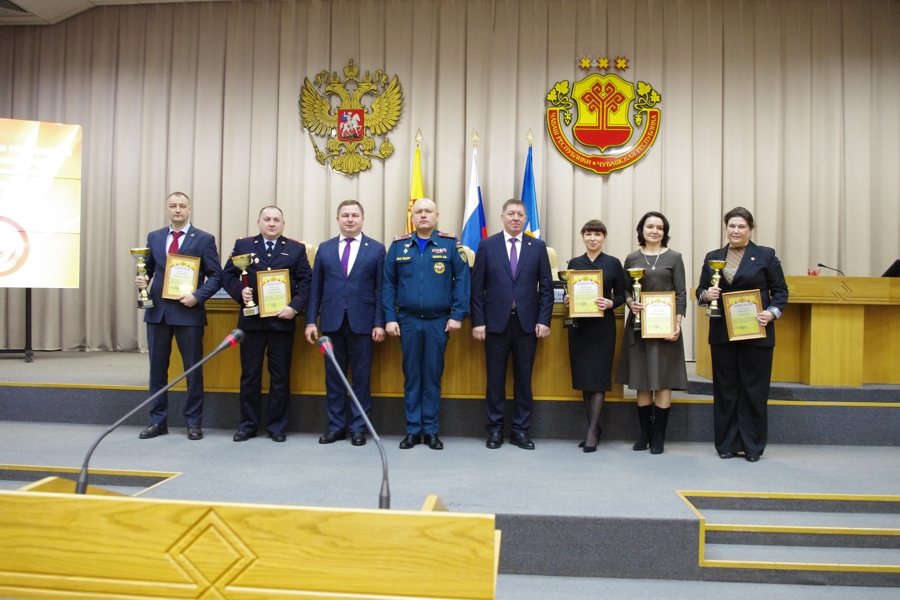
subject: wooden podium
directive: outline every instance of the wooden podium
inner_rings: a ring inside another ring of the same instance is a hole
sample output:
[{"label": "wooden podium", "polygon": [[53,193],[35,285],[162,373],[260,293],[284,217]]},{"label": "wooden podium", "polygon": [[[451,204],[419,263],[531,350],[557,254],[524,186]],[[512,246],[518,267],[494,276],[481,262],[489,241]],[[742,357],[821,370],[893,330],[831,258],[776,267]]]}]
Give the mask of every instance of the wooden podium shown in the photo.
[{"label": "wooden podium", "polygon": [[239,504],[134,498],[89,487],[89,495],[74,495],[74,481],[50,477],[15,491],[0,491],[0,596],[22,598],[102,598],[285,599],[492,599],[495,595],[500,539],[493,515],[449,513],[436,496],[429,496],[421,512]]},{"label": "wooden podium", "polygon": [[[860,386],[864,384],[900,384],[900,369],[896,368],[896,357],[900,355],[900,278],[884,278],[814,276],[786,277],[789,288],[789,303],[781,318],[776,321],[776,344],[774,354],[772,382],[798,382],[815,386]],[[697,374],[712,380],[712,370],[708,340],[708,318],[703,307],[698,307],[696,345]]]},{"label": "wooden podium", "polygon": [[[571,388],[567,331],[562,327],[568,311],[562,304],[555,304],[551,324],[551,336],[538,342],[534,367],[533,390],[535,398],[545,400],[582,400],[582,393]],[[484,399],[486,384],[484,343],[473,340],[470,319],[463,320],[462,329],[450,335],[446,353],[442,389],[442,397]],[[293,348],[291,393],[296,394],[325,395],[324,360],[318,348],[309,344],[304,338],[304,317],[301,313],[297,318],[297,329]],[[374,345],[371,385],[373,396],[403,397],[402,357],[399,339],[388,336],[384,341]],[[236,349],[222,352],[203,366],[205,391],[220,392],[238,392],[241,370],[239,353]],[[208,324],[204,336],[204,355],[210,351],[236,327],[239,307],[234,300],[216,300],[206,302]],[[174,343],[169,372],[170,381],[183,372],[182,359]],[[625,314],[620,306],[615,317],[618,335],[613,370],[615,374]],[[614,383],[608,397],[623,398],[623,385]],[[507,396],[512,397],[512,369],[508,369]],[[268,373],[264,367],[262,385],[268,390]],[[186,385],[182,381],[172,389],[184,390]]]}]

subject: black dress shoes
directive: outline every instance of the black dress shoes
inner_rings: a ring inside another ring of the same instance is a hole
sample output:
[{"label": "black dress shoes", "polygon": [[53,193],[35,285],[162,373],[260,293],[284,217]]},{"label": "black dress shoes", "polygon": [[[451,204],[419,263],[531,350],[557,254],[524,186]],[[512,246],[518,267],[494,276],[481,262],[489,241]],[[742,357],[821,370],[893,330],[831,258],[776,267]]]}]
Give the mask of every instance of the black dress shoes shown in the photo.
[{"label": "black dress shoes", "polygon": [[437,450],[441,450],[445,447],[442,442],[436,434],[426,434],[424,437],[424,443],[428,445],[430,449]]},{"label": "black dress shoes", "polygon": [[144,429],[139,435],[139,439],[147,439],[154,438],[160,435],[164,435],[168,434],[167,425],[163,424],[152,424]]},{"label": "black dress shoes", "polygon": [[749,462],[755,462],[759,461],[760,457],[760,455],[755,455],[747,454],[745,455],[745,459]]},{"label": "black dress shoes", "polygon": [[719,453],[719,457],[722,459],[729,459],[733,458],[738,455],[737,454],[732,452],[729,452],[725,453]]},{"label": "black dress shoes", "polygon": [[188,426],[188,434],[187,436],[189,440],[200,440],[204,437],[200,426]]},{"label": "black dress shoes", "polygon": [[366,444],[366,436],[364,432],[351,432],[351,444],[354,446],[362,446]]},{"label": "black dress shoes", "polygon": [[339,440],[346,440],[346,431],[334,431],[328,430],[324,435],[319,438],[319,444],[330,444],[335,442]]},{"label": "black dress shoes", "polygon": [[490,449],[497,449],[501,447],[503,443],[503,438],[502,433],[498,432],[493,432],[489,434],[486,444],[486,447]]},{"label": "black dress shoes", "polygon": [[284,442],[286,439],[286,434],[283,432],[278,432],[274,433],[270,433],[270,439],[275,442]]},{"label": "black dress shoes", "polygon": [[240,430],[234,434],[233,439],[234,442],[243,442],[255,437],[257,436],[256,432],[246,432]]},{"label": "black dress shoes", "polygon": [[534,450],[535,446],[532,440],[524,433],[513,433],[510,438],[510,443],[517,445],[519,448],[529,450]]},{"label": "black dress shoes", "polygon": [[400,442],[399,447],[401,449],[410,449],[417,445],[421,443],[421,436],[417,434],[409,434]]}]

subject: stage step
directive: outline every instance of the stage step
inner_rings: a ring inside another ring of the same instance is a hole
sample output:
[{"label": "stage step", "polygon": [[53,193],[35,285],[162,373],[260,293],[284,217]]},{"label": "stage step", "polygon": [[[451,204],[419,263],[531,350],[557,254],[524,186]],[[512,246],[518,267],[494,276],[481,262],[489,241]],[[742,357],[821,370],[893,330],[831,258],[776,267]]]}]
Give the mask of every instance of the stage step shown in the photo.
[{"label": "stage step", "polygon": [[817,547],[764,545],[707,544],[705,548],[705,558],[708,563],[714,562],[719,564],[710,566],[783,569],[788,568],[839,571],[845,570],[866,571],[900,570],[900,549]]},{"label": "stage step", "polygon": [[885,513],[809,512],[797,511],[752,511],[702,510],[708,526],[715,524],[719,525],[738,526],[744,525],[755,526],[776,526],[802,528],[838,528],[861,529],[900,529],[900,515]]},{"label": "stage step", "polygon": [[785,571],[816,571],[835,574],[849,572],[899,574],[900,568],[900,497],[837,495],[690,492],[681,492],[682,497],[702,519],[700,531],[700,566],[705,568],[754,569]]}]

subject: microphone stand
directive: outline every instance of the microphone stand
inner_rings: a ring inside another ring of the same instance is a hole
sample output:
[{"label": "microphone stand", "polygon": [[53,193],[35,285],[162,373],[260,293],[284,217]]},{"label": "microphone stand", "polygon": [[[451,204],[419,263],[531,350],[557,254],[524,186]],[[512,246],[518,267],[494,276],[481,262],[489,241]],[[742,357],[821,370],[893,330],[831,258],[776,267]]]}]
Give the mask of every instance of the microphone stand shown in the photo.
[{"label": "microphone stand", "polygon": [[829,267],[821,263],[817,263],[817,266],[823,268],[834,271],[840,274],[841,276],[845,276],[845,274],[841,271],[840,270],[835,268]]},{"label": "microphone stand", "polygon": [[88,483],[88,468],[92,454],[101,441],[110,433],[145,406],[162,394],[167,392],[170,388],[224,349],[242,341],[244,336],[243,331],[238,329],[229,334],[219,347],[201,360],[194,364],[178,377],[161,389],[142,402],[106,429],[95,441],[90,448],[86,456],[76,484],[75,494],[85,494]]},{"label": "microphone stand", "polygon": [[318,344],[323,354],[326,354],[330,359],[359,413],[362,417],[380,452],[383,470],[383,476],[379,499],[379,509],[390,509],[390,497],[387,458],[383,445],[377,433],[339,365],[336,360],[333,350],[333,345],[329,337],[323,336],[318,339]]}]

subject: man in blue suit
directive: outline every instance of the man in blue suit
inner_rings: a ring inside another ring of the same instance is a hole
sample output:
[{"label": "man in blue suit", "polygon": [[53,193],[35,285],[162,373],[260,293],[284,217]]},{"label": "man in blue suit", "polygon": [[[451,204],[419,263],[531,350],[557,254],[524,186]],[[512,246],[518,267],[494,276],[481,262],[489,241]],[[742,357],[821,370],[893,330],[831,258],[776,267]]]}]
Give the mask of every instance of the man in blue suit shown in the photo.
[{"label": "man in blue suit", "polygon": [[[144,310],[150,358],[150,394],[156,393],[168,384],[168,371],[173,335],[181,353],[185,370],[201,360],[203,331],[207,323],[204,304],[220,288],[221,268],[214,236],[191,226],[191,201],[185,193],[175,192],[166,199],[166,212],[170,226],[149,233],[146,246],[151,250],[146,262],[147,271],[152,274],[152,278],[137,276],[134,283],[140,290],[150,285],[148,292],[154,305]],[[200,258],[197,290],[179,295],[175,300],[162,298],[167,254],[176,254]],[[188,440],[200,440],[203,436],[201,427],[203,398],[204,394],[202,368],[187,376],[187,398],[184,409],[184,416],[188,429]],[[150,408],[151,424],[139,434],[140,439],[148,439],[167,434],[168,401],[167,394],[162,394]]]},{"label": "man in blue suit", "polygon": [[533,401],[532,388],[532,373],[538,339],[549,336],[554,295],[549,259],[545,242],[522,233],[527,219],[524,205],[520,200],[511,199],[504,203],[501,216],[505,231],[481,240],[475,257],[472,275],[471,313],[474,339],[485,342],[487,381],[486,391],[488,448],[497,449],[503,444],[505,388],[508,357],[512,352],[514,384],[514,413],[510,442],[524,449],[535,449],[528,435]]},{"label": "man in blue suit", "polygon": [[[252,299],[258,304],[257,273],[275,270],[288,270],[290,289],[286,290],[287,304],[275,316],[245,315],[241,310],[237,326],[245,332],[245,339],[241,345],[240,420],[238,431],[233,436],[234,442],[242,442],[256,436],[260,425],[262,400],[261,387],[264,353],[268,358],[268,369],[270,376],[266,429],[273,442],[285,442],[290,398],[290,378],[296,316],[307,302],[309,291],[310,270],[305,245],[297,241],[283,236],[285,224],[282,210],[274,206],[267,206],[260,211],[257,223],[260,231],[259,235],[238,239],[223,272],[223,287],[242,307]],[[232,257],[244,254],[254,254],[251,263],[247,268],[249,287],[243,283],[241,270],[233,264]]]},{"label": "man in blue suit", "polygon": [[[365,210],[357,200],[345,200],[338,205],[337,214],[340,235],[322,243],[317,251],[307,312],[305,338],[314,345],[320,331],[315,322],[318,314],[321,331],[332,339],[335,357],[345,374],[349,365],[352,372],[353,390],[368,416],[371,411],[370,377],[374,343],[383,341],[385,334],[382,304],[382,286],[385,245],[362,234]],[[346,429],[350,431],[352,445],[361,446],[366,443],[365,423],[357,408],[353,405],[333,364],[325,358],[328,429],[319,439],[320,445],[346,439]],[[348,403],[352,414],[348,424]]]}]

